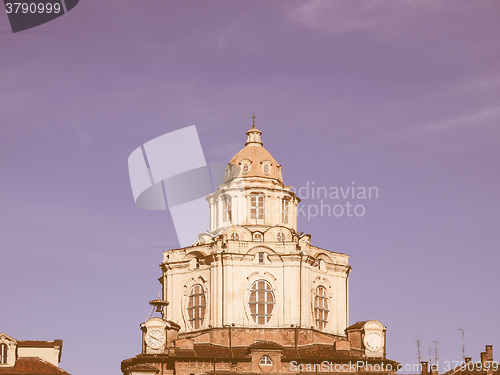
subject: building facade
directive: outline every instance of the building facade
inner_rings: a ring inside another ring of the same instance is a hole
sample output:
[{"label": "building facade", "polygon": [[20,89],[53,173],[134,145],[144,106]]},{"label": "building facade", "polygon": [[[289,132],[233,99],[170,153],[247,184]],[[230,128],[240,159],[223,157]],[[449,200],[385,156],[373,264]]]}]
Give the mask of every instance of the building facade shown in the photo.
[{"label": "building facade", "polygon": [[[163,374],[239,373],[243,374],[311,372],[325,371],[329,365],[331,372],[370,371],[371,367],[353,369],[340,366],[352,363],[364,363],[368,366],[396,364],[386,358],[386,328],[376,320],[365,321],[349,326],[349,275],[351,271],[348,255],[312,246],[310,234],[299,233],[297,227],[297,207],[300,201],[290,187],[284,184],[281,166],[263,146],[260,132],[254,125],[247,133],[245,147],[236,154],[227,166],[224,180],[217,190],[207,198],[210,209],[210,230],[201,234],[191,247],[164,251],[161,269],[162,298],[151,302],[162,316],[152,318],[142,324],[142,353],[121,363],[123,374],[148,373]],[[377,372],[392,372],[385,369]]]},{"label": "building facade", "polygon": [[46,341],[24,340],[17,340],[4,333],[0,333],[0,374],[12,375],[15,374],[31,374],[35,375],[42,374],[56,374],[63,375],[68,373],[59,367],[62,350],[62,340]]}]

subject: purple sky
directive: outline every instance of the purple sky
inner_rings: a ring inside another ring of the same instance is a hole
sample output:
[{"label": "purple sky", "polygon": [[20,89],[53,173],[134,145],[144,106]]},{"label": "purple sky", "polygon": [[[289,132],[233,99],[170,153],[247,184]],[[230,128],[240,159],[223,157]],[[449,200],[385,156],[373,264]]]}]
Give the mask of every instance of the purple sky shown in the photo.
[{"label": "purple sky", "polygon": [[[492,344],[500,360],[499,288],[500,198],[500,1],[427,0],[205,1],[85,0],[65,16],[34,29],[12,35],[6,14],[0,15],[0,164],[1,172],[0,273],[0,330],[18,339],[64,339],[61,367],[73,374],[120,374],[120,361],[140,353],[140,324],[150,313],[148,301],[158,296],[161,252],[178,245],[169,213],[140,210],[134,205],[127,172],[127,155],[146,141],[173,130],[196,123],[208,162],[226,162],[243,146],[254,108],[265,146],[282,165],[285,182],[298,188],[314,181],[316,186],[377,186],[380,199],[363,201],[367,211],[363,218],[319,217],[299,220],[299,230],[312,234],[313,245],[351,254],[350,322],[376,318],[388,327],[388,357],[404,363],[416,363],[416,339],[421,338],[425,359],[434,340],[438,341],[440,361],[461,359],[460,327],[466,329],[466,352],[476,360],[486,344]],[[304,204],[319,204],[313,200],[303,200]]]}]

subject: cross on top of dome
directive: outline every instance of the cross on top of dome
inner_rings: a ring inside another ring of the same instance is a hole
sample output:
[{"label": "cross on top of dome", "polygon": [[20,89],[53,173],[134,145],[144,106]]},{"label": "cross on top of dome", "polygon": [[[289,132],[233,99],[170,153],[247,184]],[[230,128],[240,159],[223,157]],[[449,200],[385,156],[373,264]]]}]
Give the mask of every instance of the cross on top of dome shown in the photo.
[{"label": "cross on top of dome", "polygon": [[248,131],[246,133],[248,137],[247,141],[244,146],[253,145],[251,146],[257,145],[258,147],[258,145],[262,146],[262,142],[260,137],[262,133],[262,132],[255,127],[255,121],[256,117],[254,111],[252,117],[253,121],[252,128]]}]

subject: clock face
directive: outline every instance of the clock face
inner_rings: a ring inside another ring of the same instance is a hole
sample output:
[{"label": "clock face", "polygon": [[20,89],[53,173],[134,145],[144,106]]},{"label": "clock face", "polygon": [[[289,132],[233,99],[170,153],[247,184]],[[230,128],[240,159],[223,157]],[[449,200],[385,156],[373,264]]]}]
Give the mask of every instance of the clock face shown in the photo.
[{"label": "clock face", "polygon": [[371,333],[367,335],[366,335],[364,339],[364,343],[366,348],[370,351],[374,351],[373,352],[381,350],[383,348],[384,342],[383,338],[377,333]]},{"label": "clock face", "polygon": [[158,329],[154,329],[147,332],[145,340],[147,345],[151,348],[154,349],[158,349],[162,347],[164,345],[165,341],[165,337],[164,333],[160,330]]}]

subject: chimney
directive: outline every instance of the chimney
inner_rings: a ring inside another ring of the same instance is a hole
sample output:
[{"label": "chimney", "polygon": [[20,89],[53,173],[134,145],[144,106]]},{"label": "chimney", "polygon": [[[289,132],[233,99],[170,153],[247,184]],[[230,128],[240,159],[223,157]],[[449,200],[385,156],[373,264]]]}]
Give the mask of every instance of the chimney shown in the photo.
[{"label": "chimney", "polygon": [[485,363],[486,365],[487,357],[486,359],[487,353],[485,352],[481,352],[480,354],[481,366],[484,370],[485,367]]},{"label": "chimney", "polygon": [[493,361],[493,345],[486,345],[486,359],[489,361]]},{"label": "chimney", "polygon": [[428,362],[424,361],[422,361],[421,364],[421,375],[429,375],[428,368]]}]

